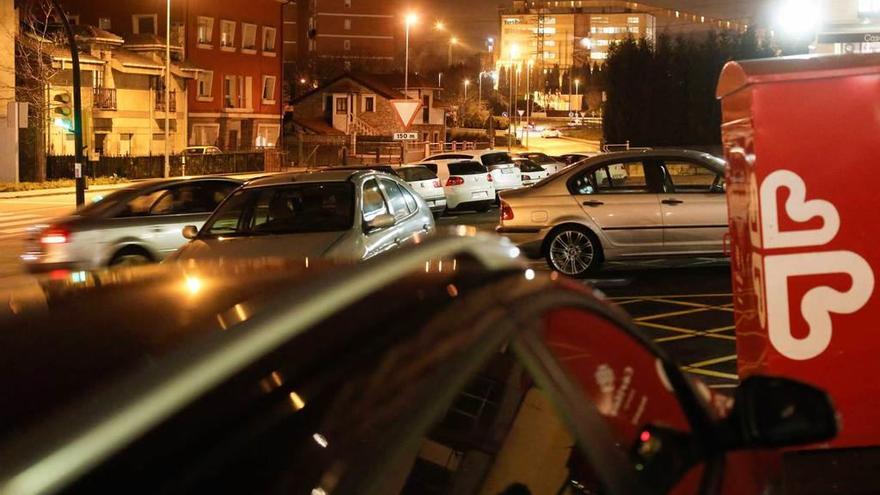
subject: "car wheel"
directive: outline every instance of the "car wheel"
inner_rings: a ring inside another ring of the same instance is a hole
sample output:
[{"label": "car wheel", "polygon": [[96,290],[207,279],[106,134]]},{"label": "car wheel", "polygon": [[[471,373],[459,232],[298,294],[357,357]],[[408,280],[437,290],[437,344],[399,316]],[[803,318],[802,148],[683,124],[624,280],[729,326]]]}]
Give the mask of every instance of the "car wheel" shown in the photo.
[{"label": "car wheel", "polygon": [[548,264],[552,269],[569,276],[576,278],[583,278],[596,271],[601,263],[601,247],[595,235],[586,228],[574,226],[567,226],[557,230],[551,234],[546,245],[545,257]]},{"label": "car wheel", "polygon": [[135,266],[148,264],[153,262],[152,258],[145,252],[139,249],[128,249],[128,248],[120,251],[113,256],[108,265],[113,267],[128,266]]}]

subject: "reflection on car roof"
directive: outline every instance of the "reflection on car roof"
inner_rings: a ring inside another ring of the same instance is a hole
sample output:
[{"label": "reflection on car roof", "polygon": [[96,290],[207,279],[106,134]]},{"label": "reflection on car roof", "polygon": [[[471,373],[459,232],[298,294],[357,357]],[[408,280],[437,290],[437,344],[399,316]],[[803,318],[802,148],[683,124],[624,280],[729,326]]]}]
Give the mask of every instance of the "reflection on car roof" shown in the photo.
[{"label": "reflection on car roof", "polygon": [[365,172],[376,172],[375,170],[369,169],[361,170],[326,170],[311,172],[294,172],[277,174],[252,180],[244,187],[258,187],[292,183],[331,182],[344,182],[350,180],[354,175]]}]

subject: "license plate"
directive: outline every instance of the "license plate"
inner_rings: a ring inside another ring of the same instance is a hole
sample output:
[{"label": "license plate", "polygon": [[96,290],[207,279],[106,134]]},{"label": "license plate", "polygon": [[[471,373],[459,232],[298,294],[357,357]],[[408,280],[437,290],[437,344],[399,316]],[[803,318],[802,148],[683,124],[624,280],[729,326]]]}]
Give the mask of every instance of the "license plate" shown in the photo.
[{"label": "license plate", "polygon": [[486,191],[481,191],[479,192],[473,192],[472,194],[472,198],[488,198],[488,192]]},{"label": "license plate", "polygon": [[507,168],[503,169],[501,169],[502,173],[505,174],[511,174],[513,173],[513,169]]}]

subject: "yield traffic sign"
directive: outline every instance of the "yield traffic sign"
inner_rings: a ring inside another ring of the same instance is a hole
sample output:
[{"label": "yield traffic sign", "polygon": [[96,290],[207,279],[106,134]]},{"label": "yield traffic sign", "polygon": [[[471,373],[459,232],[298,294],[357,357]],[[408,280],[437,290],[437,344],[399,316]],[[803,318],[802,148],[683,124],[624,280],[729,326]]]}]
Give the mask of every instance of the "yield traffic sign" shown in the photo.
[{"label": "yield traffic sign", "polygon": [[412,124],[418,111],[422,105],[419,100],[411,99],[397,99],[393,100],[389,100],[395,111],[401,125],[406,129]]}]

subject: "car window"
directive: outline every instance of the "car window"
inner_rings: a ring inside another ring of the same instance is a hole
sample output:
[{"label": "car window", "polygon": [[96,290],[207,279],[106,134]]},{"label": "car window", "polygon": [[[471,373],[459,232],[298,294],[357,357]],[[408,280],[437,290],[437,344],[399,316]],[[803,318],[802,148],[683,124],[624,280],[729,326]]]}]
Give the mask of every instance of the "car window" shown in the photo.
[{"label": "car window", "polygon": [[483,165],[476,161],[465,161],[461,162],[450,163],[448,166],[450,175],[456,176],[463,175],[468,175],[487,174],[488,172],[487,168]]},{"label": "car window", "polygon": [[519,167],[522,172],[540,172],[544,170],[543,168],[531,160],[520,160],[516,162],[515,161],[515,165]]},{"label": "car window", "polygon": [[664,164],[666,184],[665,185],[667,192],[681,192],[685,193],[690,192],[702,193],[715,192],[723,192],[723,174],[719,174],[708,168],[703,165],[692,162],[680,160],[665,160]]},{"label": "car window", "polygon": [[233,183],[211,181],[196,183],[186,184],[170,188],[167,192],[154,203],[150,210],[150,216],[205,213],[212,212],[217,206],[237,185]]},{"label": "car window", "polygon": [[611,194],[644,193],[651,192],[646,175],[646,168],[640,160],[631,162],[609,163],[587,169],[574,177],[570,183],[570,191],[574,194]]},{"label": "car window", "polygon": [[554,159],[546,155],[542,154],[531,154],[526,156],[531,160],[537,164],[553,164],[558,163]]},{"label": "car window", "polygon": [[392,212],[397,220],[407,217],[411,212],[408,206],[403,192],[397,184],[391,181],[382,178],[380,181],[392,209]]},{"label": "car window", "polygon": [[155,203],[169,193],[169,189],[164,188],[158,190],[150,191],[140,194],[126,202],[124,206],[116,216],[119,217],[133,217],[149,215]]},{"label": "car window", "polygon": [[436,175],[438,172],[438,165],[433,163],[425,163],[427,164],[423,164],[423,166]]},{"label": "car window", "polygon": [[508,153],[504,152],[500,152],[496,153],[490,153],[482,155],[481,158],[482,163],[487,166],[512,163],[512,158]]},{"label": "car window", "polygon": [[205,205],[210,209],[205,211],[212,211],[234,190],[240,185],[232,182],[212,181],[204,183],[201,187],[202,191],[205,196]]},{"label": "car window", "polygon": [[367,222],[380,215],[389,213],[385,200],[379,188],[378,182],[374,179],[364,182],[362,198],[363,221]]},{"label": "car window", "polygon": [[418,203],[412,193],[404,187],[400,187],[401,192],[402,192],[408,208],[411,214],[418,210]]},{"label": "car window", "polygon": [[353,225],[353,190],[350,183],[337,183],[309,183],[239,190],[229,201],[225,202],[209,221],[204,230],[206,235],[241,236],[275,234],[308,233],[348,230]]},{"label": "car window", "polygon": [[426,167],[422,166],[418,167],[407,167],[398,169],[398,173],[406,182],[412,182],[437,179],[436,172],[433,172]]}]

